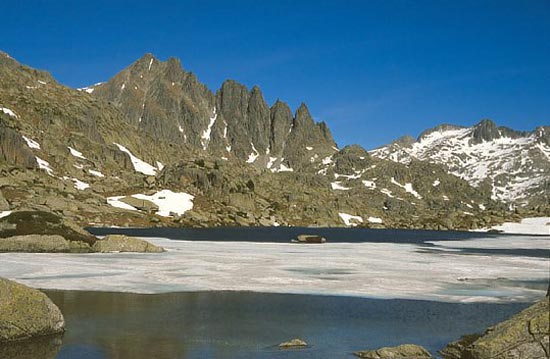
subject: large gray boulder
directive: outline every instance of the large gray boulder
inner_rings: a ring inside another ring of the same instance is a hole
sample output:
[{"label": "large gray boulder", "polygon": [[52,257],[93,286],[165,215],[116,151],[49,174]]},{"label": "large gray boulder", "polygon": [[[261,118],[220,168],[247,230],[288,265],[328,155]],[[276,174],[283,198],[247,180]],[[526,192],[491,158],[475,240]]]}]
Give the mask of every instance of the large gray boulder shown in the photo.
[{"label": "large gray boulder", "polygon": [[21,284],[2,278],[0,278],[0,342],[21,340],[36,337],[63,333],[65,324],[63,316],[59,309],[44,293]]},{"label": "large gray boulder", "polygon": [[367,350],[356,352],[353,354],[361,358],[372,359],[395,359],[399,358],[404,359],[420,359],[433,358],[427,350],[420,346],[412,344],[403,344],[398,346],[392,347],[385,347],[374,350]]},{"label": "large gray boulder", "polygon": [[92,250],[99,253],[120,252],[128,252],[151,253],[160,253],[166,251],[162,248],[154,245],[142,239],[121,235],[108,235],[104,238],[99,240],[93,245]]},{"label": "large gray boulder", "polygon": [[464,337],[461,341],[451,343],[441,351],[442,356],[447,359],[545,359],[550,357],[550,318],[550,297],[545,298],[507,320],[487,329],[485,333],[471,343],[464,342],[473,338]]}]

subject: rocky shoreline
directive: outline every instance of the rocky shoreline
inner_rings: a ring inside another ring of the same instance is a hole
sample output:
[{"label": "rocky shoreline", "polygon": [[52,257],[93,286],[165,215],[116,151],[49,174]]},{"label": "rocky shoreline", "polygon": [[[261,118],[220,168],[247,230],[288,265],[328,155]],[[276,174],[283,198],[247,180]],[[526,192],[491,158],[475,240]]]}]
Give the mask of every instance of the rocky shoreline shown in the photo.
[{"label": "rocky shoreline", "polygon": [[0,219],[0,252],[60,253],[99,253],[122,252],[157,253],[164,252],[163,248],[158,247],[144,240],[122,235],[108,235],[103,238],[97,238],[74,223],[52,213],[40,211],[22,211],[13,213]]}]

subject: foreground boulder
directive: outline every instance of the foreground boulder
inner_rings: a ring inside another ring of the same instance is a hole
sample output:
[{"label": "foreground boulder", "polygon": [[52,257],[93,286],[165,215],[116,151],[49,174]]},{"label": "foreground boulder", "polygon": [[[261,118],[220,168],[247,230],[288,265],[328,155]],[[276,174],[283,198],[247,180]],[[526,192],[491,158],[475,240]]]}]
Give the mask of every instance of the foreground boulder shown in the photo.
[{"label": "foreground boulder", "polygon": [[458,341],[450,344],[439,353],[446,359],[521,359],[525,358],[536,359],[550,358],[550,298],[547,297],[507,320],[487,329],[485,333],[477,338],[473,336],[467,336]]},{"label": "foreground boulder", "polygon": [[63,333],[65,324],[63,316],[59,309],[44,293],[21,284],[2,278],[0,278],[0,343],[3,342],[21,340],[36,337]]},{"label": "foreground boulder", "polygon": [[280,344],[279,343],[279,348],[285,349],[296,348],[303,348],[308,346],[308,344],[304,341],[298,338],[295,338],[291,340]]},{"label": "foreground boulder", "polygon": [[123,235],[108,235],[104,238],[96,241],[92,248],[94,252],[104,253],[113,252],[130,252],[153,253],[157,253],[164,252],[165,250],[146,241],[138,238],[130,237]]},{"label": "foreground boulder", "polygon": [[367,350],[356,352],[353,354],[361,358],[374,359],[394,359],[400,358],[405,359],[420,359],[433,358],[429,352],[421,346],[410,344],[404,344],[399,346],[391,347],[384,347],[379,349],[373,350]]}]

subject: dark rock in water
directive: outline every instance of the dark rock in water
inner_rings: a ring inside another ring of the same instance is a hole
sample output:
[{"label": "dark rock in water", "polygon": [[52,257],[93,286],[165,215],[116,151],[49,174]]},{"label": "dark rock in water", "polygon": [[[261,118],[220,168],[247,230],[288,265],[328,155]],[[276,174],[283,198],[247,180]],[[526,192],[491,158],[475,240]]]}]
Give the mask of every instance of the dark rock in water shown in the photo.
[{"label": "dark rock in water", "polygon": [[353,354],[361,358],[372,359],[395,359],[399,358],[406,359],[418,359],[433,358],[427,350],[420,346],[412,344],[404,344],[394,347],[384,347],[379,349],[373,350],[367,350],[356,352]]},{"label": "dark rock in water", "polygon": [[460,341],[451,343],[440,352],[444,358],[449,359],[463,358],[468,359],[542,359],[550,357],[550,298],[545,298],[507,320],[487,329],[483,335],[471,342],[472,337],[464,337]]},{"label": "dark rock in water", "polygon": [[97,238],[81,228],[74,223],[52,213],[41,211],[18,211],[0,219],[0,238],[24,235],[59,235],[69,241],[83,242],[89,245],[93,245]]},{"label": "dark rock in water", "polygon": [[37,337],[63,333],[65,324],[63,316],[59,309],[44,293],[21,284],[2,278],[0,278],[0,342],[14,341]]},{"label": "dark rock in water", "polygon": [[327,240],[323,237],[318,235],[309,235],[303,234],[297,236],[297,242],[300,243],[316,244],[325,243],[326,241]]},{"label": "dark rock in water", "polygon": [[279,348],[287,349],[290,348],[303,348],[308,346],[308,344],[304,341],[298,338],[295,338],[291,340],[280,344],[279,343]]},{"label": "dark rock in water", "polygon": [[115,252],[128,252],[151,253],[160,253],[166,251],[162,248],[154,245],[142,239],[121,235],[108,235],[104,238],[96,241],[92,248],[96,252],[104,253]]}]

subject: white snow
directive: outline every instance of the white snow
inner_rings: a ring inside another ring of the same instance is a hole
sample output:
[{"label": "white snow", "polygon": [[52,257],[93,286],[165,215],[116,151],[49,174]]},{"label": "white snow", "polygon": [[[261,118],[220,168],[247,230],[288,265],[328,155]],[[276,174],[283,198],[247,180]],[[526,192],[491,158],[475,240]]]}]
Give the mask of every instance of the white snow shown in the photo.
[{"label": "white snow", "polygon": [[40,80],[37,81],[37,82],[43,85],[46,85],[47,83],[47,82]]},{"label": "white snow", "polygon": [[25,141],[27,143],[28,147],[32,149],[36,149],[40,150],[41,148],[40,144],[37,142],[23,135],[22,137]]},{"label": "white snow", "polygon": [[81,181],[76,178],[72,178],[72,180],[74,183],[75,188],[78,190],[84,190],[90,187],[91,186],[87,183]]},{"label": "white snow", "polygon": [[69,151],[72,156],[82,159],[86,159],[81,152],[77,150],[72,147],[68,146]]},{"label": "white snow", "polygon": [[259,152],[256,149],[253,143],[251,141],[251,146],[253,151],[249,156],[246,162],[248,163],[252,163],[256,161],[256,160],[259,156]]},{"label": "white snow", "polygon": [[[550,235],[550,217],[534,217],[532,218],[528,218],[522,219],[520,223],[506,222],[501,225],[495,226],[491,228],[497,230],[512,234],[525,234]],[[550,247],[550,237],[546,241],[547,245],[546,249]]]},{"label": "white snow", "polygon": [[433,187],[437,187],[441,182],[440,182],[439,178],[435,180],[434,181],[432,185]]},{"label": "white snow", "polygon": [[146,175],[153,176],[156,174],[157,168],[144,161],[143,161],[132,154],[128,149],[121,145],[116,143],[114,143],[119,149],[119,150],[128,154],[132,162],[134,168],[136,172],[138,172],[142,173]]},{"label": "white snow", "polygon": [[204,151],[205,150],[206,150],[211,137],[211,131],[214,124],[217,118],[217,115],[216,108],[214,108],[212,117],[210,117],[210,121],[208,125],[206,130],[203,133],[201,137],[201,143]]},{"label": "white snow", "polygon": [[[530,288],[517,282],[548,279],[548,259],[494,254],[475,254],[465,255],[449,249],[443,252],[422,251],[420,245],[385,243],[330,243],[319,246],[305,246],[277,243],[178,241],[164,239],[144,238],[154,244],[166,248],[167,252],[153,255],[137,253],[87,254],[60,254],[0,253],[0,276],[37,288],[149,293],[192,291],[237,290],[278,293],[293,293],[432,300],[448,302],[490,302],[533,301],[544,296],[546,290]],[[502,237],[493,243],[503,249],[519,240],[528,246],[532,237]]]},{"label": "white snow", "polygon": [[78,169],[82,169],[85,167],[81,164],[73,164],[73,168],[74,167]]},{"label": "white snow", "polygon": [[126,196],[113,196],[107,198],[107,203],[112,206],[118,208],[129,210],[137,211],[137,208],[134,207],[119,200],[121,199],[125,197]]},{"label": "white snow", "polygon": [[105,175],[99,171],[90,169],[88,171],[92,176],[101,177],[99,178],[105,177]]},{"label": "white snow", "polygon": [[8,216],[13,212],[11,211],[0,211],[0,218],[2,218]]},{"label": "white snow", "polygon": [[275,172],[293,172],[293,169],[289,167],[288,167],[283,163],[281,163],[279,167]]},{"label": "white snow", "polygon": [[184,131],[181,125],[179,125],[178,128],[179,132],[181,133],[185,132]]},{"label": "white snow", "polygon": [[124,82],[121,86],[121,91],[125,89],[126,85]]},{"label": "white snow", "polygon": [[381,218],[377,217],[369,217],[367,218],[368,222],[373,223],[383,223],[383,220]]},{"label": "white snow", "polygon": [[8,115],[17,119],[18,117],[15,112],[8,108],[2,107],[0,107],[0,110],[4,113]]},{"label": "white snow", "polygon": [[369,189],[374,190],[376,187],[376,183],[374,181],[364,180],[361,182]]},{"label": "white snow", "polygon": [[313,150],[313,147],[309,146],[304,147],[307,148],[305,149],[309,151]]},{"label": "white snow", "polygon": [[363,219],[362,217],[340,212],[339,215],[342,220],[346,226],[356,226],[360,223],[363,223]]},{"label": "white snow", "polygon": [[334,190],[350,190],[350,188],[341,185],[341,181],[334,181],[336,182],[331,182],[331,188]]},{"label": "white snow", "polygon": [[405,189],[406,192],[411,194],[415,197],[419,199],[422,199],[422,196],[416,192],[413,188],[411,183],[407,183],[404,185],[401,184],[394,179],[394,177],[391,177],[391,183],[396,185],[404,189]]},{"label": "white snow", "polygon": [[156,204],[159,208],[158,215],[167,217],[175,215],[181,215],[193,208],[193,202],[194,196],[183,192],[177,193],[170,190],[162,190],[152,195],[134,194],[132,197],[143,200],[147,200]]},{"label": "white snow", "polygon": [[324,165],[328,165],[333,163],[332,156],[328,156],[322,159],[322,164]]},{"label": "white snow", "polygon": [[151,58],[148,68],[148,71],[152,70],[151,69],[152,63],[153,65],[154,58]]},{"label": "white snow", "polygon": [[48,162],[36,156],[36,160],[38,164],[39,168],[44,170],[51,176],[53,176],[53,170]]},{"label": "white snow", "polygon": [[156,161],[156,164],[159,171],[162,171],[164,167],[164,163],[163,165],[160,161]]},{"label": "white snow", "polygon": [[392,198],[396,197],[391,193],[393,192],[385,188],[384,188],[380,190],[380,192],[386,195],[391,198]]}]

